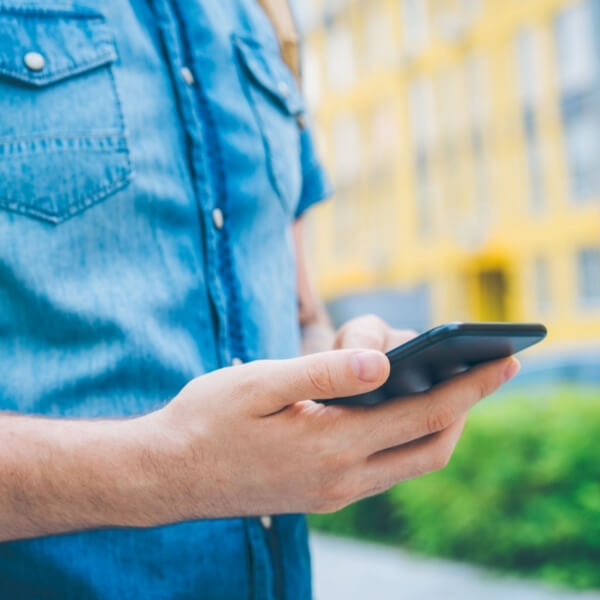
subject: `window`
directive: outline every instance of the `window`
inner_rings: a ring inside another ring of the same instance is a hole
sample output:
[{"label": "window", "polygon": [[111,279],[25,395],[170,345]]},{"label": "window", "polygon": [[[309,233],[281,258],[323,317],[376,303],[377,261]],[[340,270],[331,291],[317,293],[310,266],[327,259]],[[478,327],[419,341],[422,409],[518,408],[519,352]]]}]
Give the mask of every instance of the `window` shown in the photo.
[{"label": "window", "polygon": [[433,183],[431,173],[431,151],[435,137],[434,106],[432,85],[430,80],[423,78],[412,82],[409,89],[409,96],[410,112],[414,152],[414,164],[416,181],[417,225],[420,232],[426,235],[430,230],[432,225],[434,200]]},{"label": "window", "polygon": [[536,309],[540,314],[548,312],[551,306],[551,283],[549,263],[545,257],[537,257],[534,262],[534,283],[535,305]]},{"label": "window", "polygon": [[425,48],[428,38],[429,33],[427,7],[427,0],[401,0],[402,19],[403,23],[404,47],[407,54],[411,56],[417,55]]},{"label": "window", "polygon": [[457,64],[442,70],[437,77],[436,89],[437,105],[439,121],[440,151],[441,164],[443,171],[443,184],[440,191],[443,204],[444,222],[448,230],[454,231],[456,223],[462,221],[465,197],[465,183],[468,179],[464,149],[464,141],[469,111],[463,71]]},{"label": "window", "polygon": [[393,261],[397,254],[397,249],[399,209],[397,199],[397,177],[396,160],[399,141],[399,126],[395,100],[382,101],[373,113],[371,123],[371,143],[368,194],[368,201],[364,206],[369,216],[369,249],[371,266],[374,272],[384,269]]},{"label": "window", "polygon": [[530,107],[525,107],[522,112],[522,118],[526,141],[526,154],[529,177],[529,205],[533,211],[538,212],[542,211],[546,204],[546,199],[544,181],[544,162],[543,149],[541,145],[539,131],[537,115],[536,111]]},{"label": "window", "polygon": [[444,69],[440,74],[438,80],[438,95],[439,123],[440,135],[444,138],[455,138],[462,137],[466,128],[467,118],[467,91],[464,83],[463,74],[459,66],[452,66]]},{"label": "window", "polygon": [[463,37],[469,27],[480,14],[482,9],[483,0],[437,0],[431,3],[431,11],[438,33],[443,40],[453,43]]},{"label": "window", "polygon": [[336,25],[328,32],[326,44],[327,70],[329,84],[333,90],[340,92],[348,89],[354,84],[355,78],[355,62],[353,40],[350,30],[346,26],[340,25]]},{"label": "window", "polygon": [[577,258],[578,282],[578,286],[580,303],[584,306],[600,306],[600,248],[586,248],[579,251]]},{"label": "window", "polygon": [[352,255],[356,250],[356,237],[360,227],[360,186],[361,164],[361,147],[360,124],[357,117],[351,114],[337,116],[333,126],[333,136],[334,174],[337,191],[334,203],[334,242],[336,255],[345,259]]},{"label": "window", "polygon": [[304,93],[309,107],[313,110],[317,107],[320,101],[322,92],[321,71],[321,62],[319,53],[309,46],[305,46],[303,50],[303,55],[302,84]]},{"label": "window", "polygon": [[325,0],[325,2],[322,0],[316,0],[318,4],[324,4],[326,13],[330,15],[334,16],[346,9],[348,4],[348,0]]},{"label": "window", "polygon": [[361,161],[360,123],[355,115],[347,114],[341,114],[335,120],[333,126],[333,139],[334,171],[337,185],[345,187],[354,183],[360,177]]},{"label": "window", "polygon": [[470,57],[466,64],[467,86],[471,111],[471,150],[473,154],[474,168],[474,185],[477,207],[476,214],[483,216],[488,207],[489,194],[488,187],[489,180],[485,138],[485,133],[489,118],[489,87],[488,66],[484,57],[480,55]]},{"label": "window", "polygon": [[435,137],[434,102],[432,84],[430,80],[426,78],[421,78],[413,81],[410,85],[409,94],[411,124],[413,135],[413,140],[416,145],[429,147],[433,144]]},{"label": "window", "polygon": [[466,65],[466,70],[467,88],[470,99],[472,123],[476,126],[481,127],[485,127],[489,121],[490,117],[490,91],[489,68],[486,56],[482,54],[473,54],[468,59]]},{"label": "window", "polygon": [[366,65],[369,67],[380,67],[389,65],[394,61],[395,55],[394,41],[392,28],[392,24],[381,3],[377,2],[367,11],[365,25],[365,53]]},{"label": "window", "polygon": [[559,15],[556,26],[560,82],[562,90],[569,93],[576,93],[587,90],[595,84],[597,76],[597,65],[593,30],[592,25],[594,18],[589,0],[585,0],[568,7]]},{"label": "window", "polygon": [[562,118],[565,135],[566,150],[570,173],[571,195],[578,202],[600,194],[600,116],[598,106],[598,72],[597,49],[594,38],[595,33],[593,27],[595,21],[589,0],[569,7],[559,15],[556,25],[556,39],[557,45]]},{"label": "window", "polygon": [[543,147],[540,139],[538,111],[538,104],[543,95],[541,76],[539,38],[533,30],[525,29],[520,32],[516,39],[516,56],[518,79],[518,93],[520,100],[522,125],[525,139],[529,186],[529,204],[532,210],[538,212],[544,208],[546,201],[544,182],[544,164]]},{"label": "window", "polygon": [[540,38],[533,29],[522,29],[518,34],[515,41],[516,49],[516,63],[518,79],[518,93],[520,98],[521,104],[531,106],[537,105],[542,96],[541,65]]},{"label": "window", "polygon": [[371,129],[371,166],[370,170],[371,174],[375,176],[383,170],[387,169],[388,165],[394,161],[398,147],[399,135],[397,114],[394,102],[383,102],[376,109],[373,114]]},{"label": "window", "polygon": [[298,2],[294,8],[298,8],[295,12],[301,32],[305,34],[311,31],[317,24],[321,16],[322,9],[318,0],[304,0],[301,7]]}]

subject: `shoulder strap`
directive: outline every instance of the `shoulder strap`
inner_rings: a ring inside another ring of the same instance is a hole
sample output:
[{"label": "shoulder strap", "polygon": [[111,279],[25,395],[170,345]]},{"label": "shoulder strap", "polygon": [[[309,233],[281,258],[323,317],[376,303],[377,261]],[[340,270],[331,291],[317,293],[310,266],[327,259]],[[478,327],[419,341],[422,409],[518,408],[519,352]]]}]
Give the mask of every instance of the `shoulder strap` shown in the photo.
[{"label": "shoulder strap", "polygon": [[287,0],[257,0],[272,23],[279,40],[282,58],[295,76],[298,81],[300,81],[300,61],[299,38],[298,31],[291,8]]}]

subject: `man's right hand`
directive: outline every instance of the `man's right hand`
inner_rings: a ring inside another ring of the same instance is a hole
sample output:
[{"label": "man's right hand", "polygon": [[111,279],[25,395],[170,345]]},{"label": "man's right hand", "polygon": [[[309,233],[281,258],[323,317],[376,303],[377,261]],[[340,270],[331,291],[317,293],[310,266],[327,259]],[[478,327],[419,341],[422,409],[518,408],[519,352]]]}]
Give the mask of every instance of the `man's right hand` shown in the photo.
[{"label": "man's right hand", "polygon": [[324,405],[314,401],[357,394],[377,389],[388,378],[389,362],[383,353],[370,350],[341,350],[281,361],[264,361],[220,370],[193,380],[165,408],[137,420],[149,433],[146,466],[160,490],[140,514],[153,515],[153,524],[188,519],[303,512],[332,512],[366,496],[384,491],[399,482],[439,469],[447,465],[462,431],[468,410],[518,373],[519,362],[512,358],[480,366],[424,393],[368,408]]}]

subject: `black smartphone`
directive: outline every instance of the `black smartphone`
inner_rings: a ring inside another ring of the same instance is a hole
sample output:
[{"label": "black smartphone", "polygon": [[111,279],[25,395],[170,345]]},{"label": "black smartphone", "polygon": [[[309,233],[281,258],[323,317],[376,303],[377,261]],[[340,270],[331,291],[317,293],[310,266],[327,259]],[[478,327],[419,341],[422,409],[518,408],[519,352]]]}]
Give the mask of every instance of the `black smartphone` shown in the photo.
[{"label": "black smartphone", "polygon": [[510,356],[543,340],[547,334],[546,327],[540,324],[516,323],[467,323],[455,322],[434,328],[387,353],[391,366],[390,376],[385,384],[374,392],[343,398],[339,398],[327,401],[328,404],[371,406],[379,404],[387,400],[426,391],[436,385],[479,364]]}]

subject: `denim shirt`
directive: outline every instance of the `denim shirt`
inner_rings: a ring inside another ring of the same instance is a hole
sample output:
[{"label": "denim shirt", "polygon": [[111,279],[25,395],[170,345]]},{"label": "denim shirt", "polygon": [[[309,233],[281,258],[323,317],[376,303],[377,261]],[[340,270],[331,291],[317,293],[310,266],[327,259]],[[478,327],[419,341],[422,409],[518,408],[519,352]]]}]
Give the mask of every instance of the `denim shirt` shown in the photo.
[{"label": "denim shirt", "polygon": [[[292,357],[300,351],[291,222],[330,192],[308,129],[302,126],[303,100],[293,77],[281,59],[274,30],[255,0],[82,0],[76,5],[67,0],[0,0],[0,409],[51,416],[92,418],[137,415],[163,406],[192,378],[240,360]],[[150,529],[102,530],[0,544],[0,579],[3,598],[99,598],[306,599],[311,597],[306,524],[301,515],[275,517],[269,529],[258,518],[192,522]]]}]

